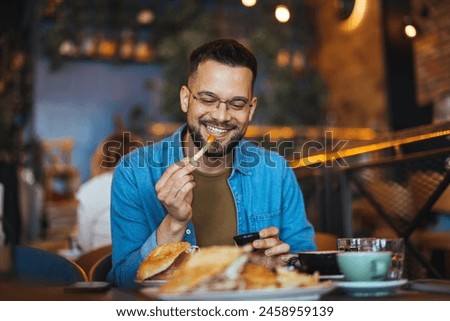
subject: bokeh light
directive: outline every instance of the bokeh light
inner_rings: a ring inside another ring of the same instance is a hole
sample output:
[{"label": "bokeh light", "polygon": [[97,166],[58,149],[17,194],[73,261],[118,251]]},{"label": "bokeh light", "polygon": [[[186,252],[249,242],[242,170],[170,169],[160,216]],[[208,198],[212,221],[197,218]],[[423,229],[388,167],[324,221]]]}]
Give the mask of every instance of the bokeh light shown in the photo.
[{"label": "bokeh light", "polygon": [[256,6],[257,0],[243,0],[241,1],[244,6],[249,7],[253,7],[255,4]]},{"label": "bokeh light", "polygon": [[277,5],[277,6],[275,10],[275,16],[278,21],[282,23],[286,23],[290,18],[290,12],[287,6],[283,5]]}]

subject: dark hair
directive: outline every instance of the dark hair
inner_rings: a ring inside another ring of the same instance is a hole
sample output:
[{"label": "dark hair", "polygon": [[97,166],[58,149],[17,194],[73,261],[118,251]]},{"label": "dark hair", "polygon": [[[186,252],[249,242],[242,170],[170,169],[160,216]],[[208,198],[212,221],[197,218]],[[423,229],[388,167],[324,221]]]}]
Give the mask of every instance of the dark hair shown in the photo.
[{"label": "dark hair", "polygon": [[103,159],[102,166],[109,168],[114,168],[123,156],[135,149],[143,146],[142,140],[138,137],[128,132],[114,134],[105,139],[102,145],[102,151]]},{"label": "dark hair", "polygon": [[129,132],[118,132],[109,136],[101,142],[93,156],[91,163],[91,175],[92,177],[114,169],[122,157],[137,148],[144,146],[142,138]]},{"label": "dark hair", "polygon": [[210,60],[212,60],[231,66],[240,66],[249,68],[252,72],[252,89],[254,86],[257,74],[257,61],[255,57],[248,49],[238,42],[232,39],[220,39],[207,43],[206,43],[196,49],[191,53],[189,63],[189,77],[193,76],[196,72],[200,63]]}]

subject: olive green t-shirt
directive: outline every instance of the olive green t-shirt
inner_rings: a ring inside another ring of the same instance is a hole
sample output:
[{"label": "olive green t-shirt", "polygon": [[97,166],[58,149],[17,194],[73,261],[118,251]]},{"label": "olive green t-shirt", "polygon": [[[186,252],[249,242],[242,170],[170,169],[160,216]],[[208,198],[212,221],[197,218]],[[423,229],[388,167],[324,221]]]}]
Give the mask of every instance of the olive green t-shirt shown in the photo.
[{"label": "olive green t-shirt", "polygon": [[205,174],[195,170],[193,174],[196,185],[193,191],[193,203],[192,201],[193,216],[192,220],[195,227],[195,233],[198,246],[202,247],[214,245],[234,245],[233,235],[236,235],[236,210],[232,193],[227,181],[231,173],[231,168],[216,174]]}]

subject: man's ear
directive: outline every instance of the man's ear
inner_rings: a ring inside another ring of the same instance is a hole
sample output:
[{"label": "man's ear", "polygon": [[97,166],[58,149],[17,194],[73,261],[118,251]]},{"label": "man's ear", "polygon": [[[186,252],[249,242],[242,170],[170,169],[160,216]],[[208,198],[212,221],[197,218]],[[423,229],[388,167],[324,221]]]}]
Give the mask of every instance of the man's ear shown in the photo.
[{"label": "man's ear", "polygon": [[248,118],[249,122],[252,120],[253,116],[257,106],[257,97],[253,97],[251,102],[252,106],[251,108],[250,106],[250,113]]},{"label": "man's ear", "polygon": [[190,92],[187,88],[187,87],[183,85],[180,90],[180,104],[181,110],[185,113],[187,113],[189,105]]}]

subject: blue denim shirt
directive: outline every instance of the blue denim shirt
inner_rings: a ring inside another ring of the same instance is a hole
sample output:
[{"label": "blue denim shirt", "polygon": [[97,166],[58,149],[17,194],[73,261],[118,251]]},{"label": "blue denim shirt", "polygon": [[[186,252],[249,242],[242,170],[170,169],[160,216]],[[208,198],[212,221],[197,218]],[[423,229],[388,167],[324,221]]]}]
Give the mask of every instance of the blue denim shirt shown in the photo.
[{"label": "blue denim shirt", "polygon": [[[184,157],[181,141],[186,126],[182,126],[171,136],[159,142],[136,150],[124,157],[114,172],[111,199],[111,222],[113,251],[112,255],[113,265],[110,277],[118,286],[132,287],[138,266],[157,245],[156,230],[167,213],[164,207],[157,198],[155,184],[168,167]],[[237,217],[237,234],[252,232],[274,225],[280,229],[280,239],[289,244],[291,248],[291,253],[316,249],[313,228],[306,216],[302,194],[295,176],[285,159],[276,153],[271,152],[243,139],[234,150],[233,168],[228,182],[235,201]],[[185,232],[184,240],[194,245],[196,244],[194,225],[190,221]]]}]

